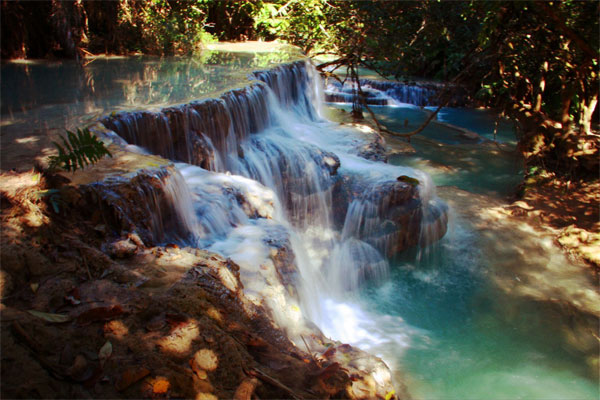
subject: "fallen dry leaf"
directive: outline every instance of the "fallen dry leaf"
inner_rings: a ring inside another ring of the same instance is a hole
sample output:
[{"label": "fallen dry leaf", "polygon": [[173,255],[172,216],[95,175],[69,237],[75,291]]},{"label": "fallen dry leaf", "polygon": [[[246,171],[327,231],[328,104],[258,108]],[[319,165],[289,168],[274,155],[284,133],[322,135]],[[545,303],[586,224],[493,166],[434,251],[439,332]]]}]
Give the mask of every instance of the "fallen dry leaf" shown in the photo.
[{"label": "fallen dry leaf", "polygon": [[196,363],[194,359],[193,359],[189,361],[189,363],[194,373],[202,380],[203,380],[207,379],[207,375],[206,371],[199,367],[197,363]]},{"label": "fallen dry leaf", "polygon": [[112,320],[105,323],[103,327],[104,333],[110,335],[114,335],[116,339],[123,339],[129,332],[129,330],[122,320]]},{"label": "fallen dry leaf", "polygon": [[259,382],[257,378],[246,378],[238,387],[234,395],[234,400],[251,400],[253,394]]},{"label": "fallen dry leaf", "polygon": [[145,328],[149,331],[158,331],[162,329],[166,324],[166,322],[164,318],[160,316],[156,316],[158,317],[155,317],[146,324]]},{"label": "fallen dry leaf", "polygon": [[94,372],[92,366],[88,363],[86,359],[82,354],[78,354],[75,358],[73,363],[71,367],[67,371],[68,375],[74,380],[78,382],[82,382],[86,381],[92,377]]},{"label": "fallen dry leaf", "polygon": [[79,323],[88,323],[110,319],[115,317],[123,313],[123,308],[119,305],[112,305],[114,306],[103,307],[99,307],[93,308],[82,313],[76,318]]},{"label": "fallen dry leaf", "polygon": [[130,368],[124,371],[119,379],[116,384],[115,387],[118,391],[122,391],[145,377],[150,374],[149,370],[143,367],[136,368]]},{"label": "fallen dry leaf", "polygon": [[68,315],[47,313],[34,310],[28,310],[28,313],[35,316],[48,322],[55,323],[62,323],[70,321],[71,319]]},{"label": "fallen dry leaf", "polygon": [[101,365],[103,366],[107,359],[111,356],[112,352],[112,345],[110,341],[107,341],[101,348],[99,351],[98,355],[100,362]]},{"label": "fallen dry leaf", "polygon": [[153,385],[153,393],[158,394],[166,394],[170,387],[170,383],[167,379],[163,378],[157,378]]}]

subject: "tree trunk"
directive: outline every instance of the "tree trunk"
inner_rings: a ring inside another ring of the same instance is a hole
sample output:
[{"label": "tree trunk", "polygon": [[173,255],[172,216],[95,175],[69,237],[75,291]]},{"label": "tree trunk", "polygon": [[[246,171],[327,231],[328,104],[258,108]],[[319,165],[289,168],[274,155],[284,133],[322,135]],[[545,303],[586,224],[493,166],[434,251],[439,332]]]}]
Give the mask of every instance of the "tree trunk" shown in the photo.
[{"label": "tree trunk", "polygon": [[584,134],[587,135],[591,134],[591,129],[592,117],[598,102],[598,92],[597,92],[586,101],[582,102],[580,116],[580,134]]},{"label": "tree trunk", "polygon": [[564,131],[568,131],[570,123],[570,109],[574,92],[574,88],[572,83],[563,83],[561,90],[561,122]]},{"label": "tree trunk", "polygon": [[545,88],[546,83],[545,81],[546,73],[548,70],[548,63],[546,60],[543,64],[542,69],[539,85],[538,83],[538,90],[536,96],[534,110],[536,112],[540,112],[542,107],[542,98]]}]

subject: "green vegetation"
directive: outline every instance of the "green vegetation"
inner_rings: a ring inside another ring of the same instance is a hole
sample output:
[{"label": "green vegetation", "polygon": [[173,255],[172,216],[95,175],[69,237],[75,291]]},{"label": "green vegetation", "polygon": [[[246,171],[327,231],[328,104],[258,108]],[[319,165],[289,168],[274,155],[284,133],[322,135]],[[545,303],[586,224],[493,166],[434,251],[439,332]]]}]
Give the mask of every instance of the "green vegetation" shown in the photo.
[{"label": "green vegetation", "polygon": [[105,156],[113,157],[105,146],[96,136],[92,134],[88,128],[81,129],[77,128],[77,134],[67,130],[67,134],[66,138],[61,136],[63,145],[53,142],[58,151],[58,156],[50,156],[50,161],[49,170],[61,169],[74,172],[78,169],[83,169],[84,167],[95,163]]},{"label": "green vegetation", "polygon": [[420,183],[420,181],[418,179],[414,178],[404,175],[397,177],[397,181],[406,183],[414,187],[414,186],[418,186]]},{"label": "green vegetation", "polygon": [[[329,61],[319,65],[324,74],[338,68],[347,68],[347,77],[358,83],[358,67],[367,67],[387,77],[403,80],[419,77],[449,82],[441,96],[450,99],[450,93],[458,84],[465,89],[473,105],[493,107],[519,123],[521,136],[519,148],[529,166],[535,166],[574,177],[598,176],[598,136],[593,134],[593,121],[598,121],[599,5],[594,1],[460,1],[456,2],[281,0],[268,1],[154,0],[121,0],[108,2],[51,2],[37,3],[18,1],[2,3],[2,58],[60,56],[76,58],[87,52],[127,53],[136,52],[164,55],[197,53],[209,40],[283,40],[298,46],[311,56],[329,56]],[[360,89],[355,111],[361,114]]]}]

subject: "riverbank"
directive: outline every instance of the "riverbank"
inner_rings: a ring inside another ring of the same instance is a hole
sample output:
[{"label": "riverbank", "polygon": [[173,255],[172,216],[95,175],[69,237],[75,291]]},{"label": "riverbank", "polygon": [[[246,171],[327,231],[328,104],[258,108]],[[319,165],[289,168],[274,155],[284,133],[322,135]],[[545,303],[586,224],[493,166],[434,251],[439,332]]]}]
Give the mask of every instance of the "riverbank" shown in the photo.
[{"label": "riverbank", "polygon": [[[417,185],[428,197],[436,194],[428,176],[403,167],[368,161],[387,158],[380,136],[357,125],[352,131],[313,117],[311,106],[319,105],[315,81],[296,76],[309,66],[298,65],[255,74],[264,81],[244,90],[231,92],[220,99],[149,111],[112,113],[101,119],[128,141],[121,145],[133,152],[111,149],[115,156],[76,176],[66,175],[73,185],[88,185],[84,201],[78,187],[44,183],[33,173],[3,175],[6,238],[2,266],[7,296],[6,307],[8,343],[19,343],[21,355],[11,355],[7,361],[33,359],[47,375],[40,384],[72,391],[67,381],[110,397],[160,396],[165,395],[233,397],[238,390],[255,391],[262,397],[310,396],[391,397],[390,373],[381,361],[349,346],[325,339],[317,328],[303,321],[297,289],[305,289],[302,307],[337,284],[347,293],[379,272],[373,264],[384,265],[388,262],[366,244],[351,237],[345,246],[332,247],[338,233],[320,227],[332,210],[340,226],[349,217],[391,221],[373,224],[375,234],[399,221],[415,221],[397,211],[411,211]],[[463,208],[489,239],[482,248],[501,259],[505,248],[514,228],[520,226],[516,218],[495,217],[504,202],[491,202],[481,213],[478,195],[457,191],[449,200],[461,199],[471,204]],[[544,240],[538,263],[522,268],[519,245],[537,241],[522,231],[523,240],[511,244],[506,261],[506,287],[512,290],[515,273],[533,277],[521,286],[523,297],[533,290],[541,291],[545,302],[557,286],[536,282],[538,265],[553,248]],[[157,156],[143,156],[136,144],[173,160],[214,167],[217,172],[170,162]],[[293,231],[277,207],[281,198],[298,225],[311,228],[304,232]],[[354,322],[342,302],[335,329],[351,330]],[[385,204],[390,215],[349,208],[350,204]],[[561,289],[561,304],[576,304],[581,294],[571,288]],[[294,105],[285,112],[275,103],[262,103],[268,83],[281,104]],[[55,350],[54,344],[63,333],[82,349]],[[478,143],[459,153],[467,166],[480,167],[471,156]],[[580,270],[564,269],[558,278],[581,278]],[[94,338],[89,345],[74,337],[82,331]],[[306,246],[292,247],[293,235],[300,233]],[[212,104],[229,107],[198,117]],[[146,364],[141,371],[122,367],[121,359],[127,364]],[[235,358],[213,370],[212,360]],[[290,367],[299,371],[292,382],[285,380]],[[362,227],[350,224],[346,234],[355,235]],[[236,382],[221,379],[221,373],[239,376]],[[206,326],[224,341],[202,332],[201,326]],[[349,252],[332,261],[332,250]],[[371,185],[374,179],[361,180],[362,176],[378,179],[386,185]],[[395,387],[399,398],[406,397],[401,384]],[[45,345],[30,341],[39,332]],[[190,241],[171,243],[178,234]],[[593,302],[584,304],[595,319]],[[205,376],[211,386],[194,382]],[[137,345],[150,339],[151,349]],[[355,183],[344,193],[342,183]],[[121,390],[131,375],[135,382]],[[218,119],[219,126],[201,125]],[[332,315],[316,315],[324,320],[333,320]],[[182,219],[178,207],[190,212]],[[299,276],[310,284],[298,286]],[[450,148],[439,146],[434,150],[440,153]],[[284,354],[270,359],[265,353]],[[318,180],[306,180],[316,171]],[[230,136],[225,143],[223,125]],[[353,253],[357,242],[362,254]],[[408,238],[420,237],[409,230]],[[570,313],[558,312],[560,320]],[[253,387],[259,381],[267,388]]]},{"label": "riverbank", "polygon": [[[3,356],[3,397],[124,397],[249,398],[255,390],[259,398],[406,397],[400,382],[393,390],[390,372],[380,359],[343,343],[326,338],[315,325],[305,320],[299,306],[296,277],[300,255],[291,249],[284,219],[277,220],[279,201],[271,191],[255,180],[178,164],[147,154],[134,144],[150,147],[153,139],[172,140],[156,150],[172,158],[208,166],[202,156],[208,153],[211,167],[231,149],[237,158],[263,152],[251,147],[226,146],[225,140],[238,141],[267,128],[272,116],[266,103],[266,82],[225,93],[222,98],[151,111],[112,113],[102,120],[120,129],[143,127],[120,133],[132,142],[128,144],[98,123],[90,128],[104,140],[113,155],[84,171],[53,176],[46,173],[12,171],[3,173],[2,314]],[[295,144],[304,162],[312,162],[314,173],[324,172],[326,180],[335,175],[340,164],[336,155],[305,144]],[[273,70],[257,72],[255,76],[271,83],[269,73],[282,75],[278,79],[289,85],[309,84],[304,62]],[[280,87],[274,94],[291,107],[300,98],[302,105],[313,106],[306,97],[314,94],[301,88]],[[195,239],[216,228],[232,236],[231,242],[216,247],[221,255],[203,250],[225,238],[216,234],[200,245]],[[286,179],[302,189],[304,171],[285,171]],[[242,241],[250,240],[250,259],[231,230],[242,227]],[[226,208],[225,223],[210,211],[202,212],[208,204]],[[399,192],[415,193],[414,187],[394,181],[392,185]],[[294,165],[283,150],[265,161],[281,157],[283,165]],[[30,377],[19,373],[28,362],[36,366]],[[218,118],[222,125],[196,126]],[[256,232],[263,225],[274,232]],[[304,201],[305,195],[288,200]],[[203,226],[195,225],[204,216]]]},{"label": "riverbank", "polygon": [[[215,399],[220,398],[352,398],[395,397],[389,382],[386,387],[372,377],[381,378],[376,359],[347,345],[326,339],[317,329],[306,340],[306,351],[294,346],[280,328],[276,328],[267,310],[244,295],[238,265],[214,253],[175,245],[156,246],[132,232],[125,236],[115,236],[121,227],[103,223],[98,213],[115,213],[100,207],[93,213],[80,186],[60,186],[60,202],[54,203],[48,191],[49,180],[34,172],[18,173],[2,173],[2,269],[1,274],[2,398],[56,397],[61,398],[173,398]],[[120,189],[119,206],[125,207],[136,199],[145,179],[143,174]],[[142,223],[148,216],[140,210],[126,210],[133,221]],[[76,177],[85,180],[85,172]],[[139,232],[145,232],[142,225],[138,225]]]},{"label": "riverbank", "polygon": [[547,177],[541,182],[527,187],[521,199],[506,207],[506,212],[510,215],[526,219],[530,224],[548,232],[554,236],[554,241],[566,252],[571,256],[587,263],[596,275],[600,272],[600,217],[599,213],[600,199],[600,184],[598,180],[571,182],[552,175]]}]

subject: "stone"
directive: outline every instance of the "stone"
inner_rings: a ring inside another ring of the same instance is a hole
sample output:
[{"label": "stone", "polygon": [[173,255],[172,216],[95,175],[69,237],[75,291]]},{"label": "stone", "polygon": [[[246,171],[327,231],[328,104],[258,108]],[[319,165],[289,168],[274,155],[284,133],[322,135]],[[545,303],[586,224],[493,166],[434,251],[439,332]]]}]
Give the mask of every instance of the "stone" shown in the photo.
[{"label": "stone", "polygon": [[107,251],[110,256],[114,258],[121,259],[129,258],[136,254],[138,247],[135,243],[129,239],[120,240],[113,242],[108,245]]}]

